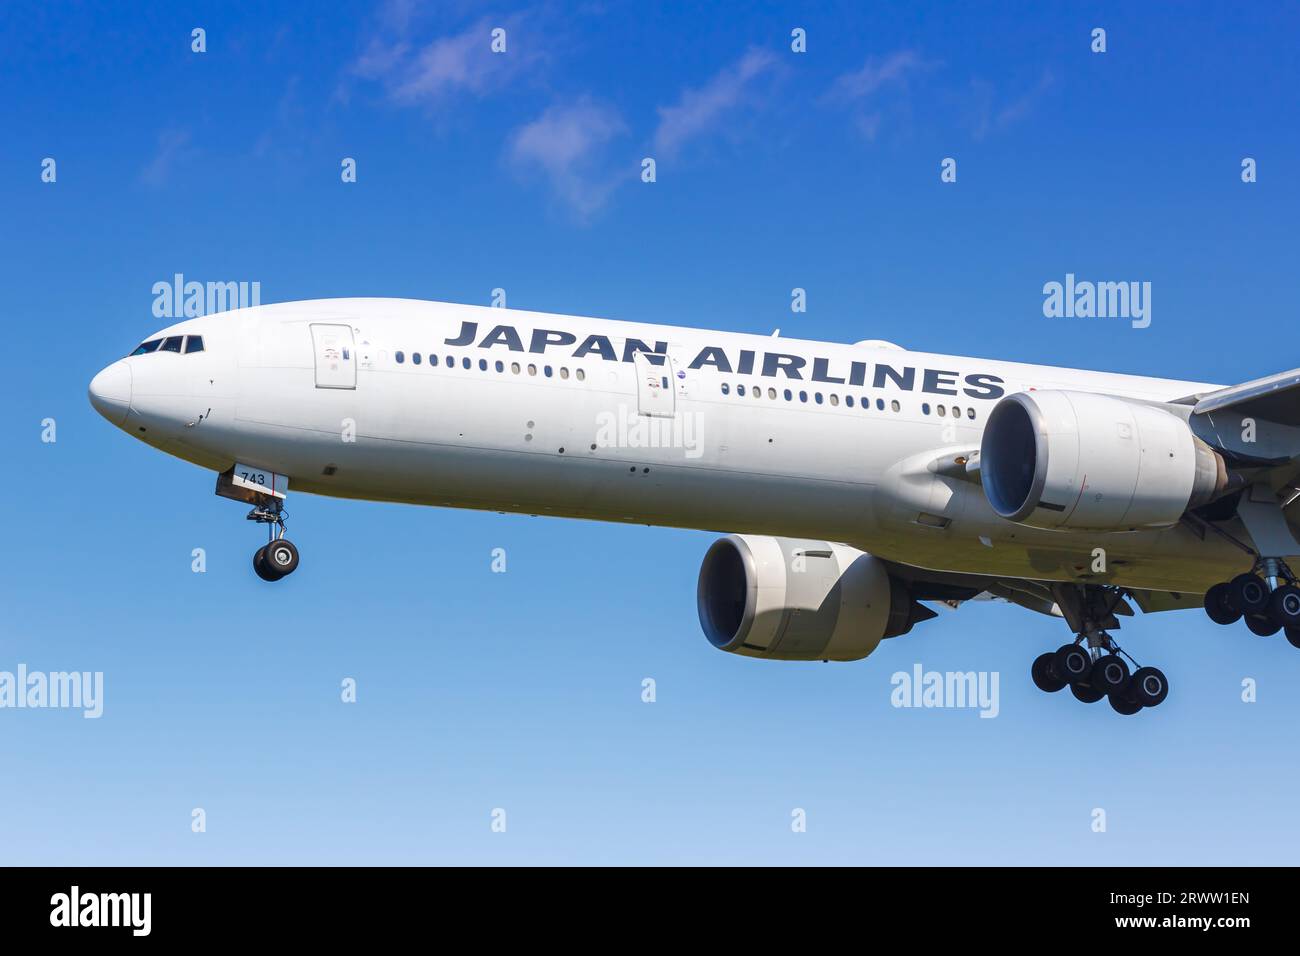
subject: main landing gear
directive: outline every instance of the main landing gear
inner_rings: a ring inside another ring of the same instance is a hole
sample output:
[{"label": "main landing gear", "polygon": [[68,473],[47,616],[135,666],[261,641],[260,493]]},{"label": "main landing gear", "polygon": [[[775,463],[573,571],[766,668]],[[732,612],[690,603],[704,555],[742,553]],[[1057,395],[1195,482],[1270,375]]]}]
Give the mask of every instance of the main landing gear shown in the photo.
[{"label": "main landing gear", "polygon": [[1168,693],[1168,682],[1163,672],[1155,667],[1137,666],[1137,662],[1117,645],[1107,633],[1098,631],[1090,634],[1080,634],[1074,643],[1064,645],[1056,651],[1042,654],[1034,661],[1031,672],[1034,683],[1041,690],[1051,693],[1069,686],[1074,698],[1085,703],[1094,703],[1106,697],[1112,708],[1121,715],[1133,715],[1144,707],[1155,707],[1164,701]]},{"label": "main landing gear", "polygon": [[277,581],[296,570],[299,563],[299,553],[295,545],[285,537],[286,513],[278,500],[273,500],[270,504],[255,506],[247,516],[248,520],[268,525],[268,544],[258,549],[253,556],[253,566],[256,573],[262,580],[270,582]]},{"label": "main landing gear", "polygon": [[1204,606],[1208,616],[1217,624],[1231,625],[1244,618],[1247,628],[1257,636],[1268,637],[1282,631],[1293,646],[1300,648],[1300,588],[1295,577],[1284,561],[1274,558],[1260,559],[1251,572],[1241,574],[1229,581],[1212,586],[1204,597]]},{"label": "main landing gear", "polygon": [[1141,665],[1118,645],[1105,628],[1119,628],[1116,612],[1132,614],[1120,589],[1095,585],[1058,585],[1053,590],[1059,607],[1069,623],[1079,631],[1074,641],[1035,659],[1031,668],[1033,683],[1044,692],[1055,693],[1068,686],[1073,696],[1082,703],[1094,703],[1106,698],[1114,711],[1125,716],[1136,714],[1143,708],[1158,706],[1168,696],[1168,682],[1163,672],[1155,667]]}]

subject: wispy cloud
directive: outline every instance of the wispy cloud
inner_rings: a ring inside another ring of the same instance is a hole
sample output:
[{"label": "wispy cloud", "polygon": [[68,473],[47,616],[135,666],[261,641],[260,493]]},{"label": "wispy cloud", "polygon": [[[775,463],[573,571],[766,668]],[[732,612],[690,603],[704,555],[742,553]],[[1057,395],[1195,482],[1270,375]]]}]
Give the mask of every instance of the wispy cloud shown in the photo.
[{"label": "wispy cloud", "polygon": [[838,76],[828,92],[829,97],[845,100],[856,100],[871,96],[886,86],[902,86],[913,77],[930,69],[933,65],[924,60],[916,51],[903,49],[881,57],[869,57],[861,68]]},{"label": "wispy cloud", "polygon": [[670,157],[679,153],[689,141],[721,128],[725,130],[729,115],[737,110],[753,103],[755,82],[775,69],[777,61],[773,53],[754,47],[744,54],[739,61],[723,69],[701,87],[685,91],[676,105],[658,108],[659,122],[653,138],[654,149],[657,155]]},{"label": "wispy cloud", "polygon": [[572,103],[552,105],[538,117],[515,131],[507,145],[507,157],[516,170],[525,175],[542,174],[555,194],[579,220],[586,221],[602,207],[618,184],[632,177],[635,171],[634,164],[622,171],[608,160],[608,145],[628,131],[618,111],[583,97]]},{"label": "wispy cloud", "polygon": [[992,85],[977,78],[972,80],[968,121],[974,140],[982,140],[992,133],[1004,130],[1030,115],[1056,82],[1050,71],[1044,71],[1035,85],[1020,96],[1001,103]]},{"label": "wispy cloud", "polygon": [[161,186],[166,182],[175,166],[181,161],[195,154],[196,150],[190,147],[191,136],[188,130],[180,129],[169,129],[161,132],[158,138],[158,148],[153,158],[141,171],[140,180],[149,186]]},{"label": "wispy cloud", "polygon": [[914,50],[902,49],[883,56],[869,56],[860,68],[838,75],[820,99],[825,104],[846,106],[851,110],[853,123],[867,140],[873,140],[877,137],[888,113],[906,118],[910,110],[908,99],[912,82],[940,65],[930,61]]},{"label": "wispy cloud", "polygon": [[[406,105],[438,103],[455,94],[464,93],[480,96],[499,90],[539,61],[542,56],[537,46],[519,42],[518,33],[523,20],[520,14],[496,20],[481,19],[458,33],[444,35],[422,45],[388,35],[373,37],[348,71],[356,77],[379,82],[391,99]],[[499,27],[506,30],[507,52],[496,53],[491,48],[492,30]],[[396,4],[385,15],[386,19],[406,22],[411,12]]]}]

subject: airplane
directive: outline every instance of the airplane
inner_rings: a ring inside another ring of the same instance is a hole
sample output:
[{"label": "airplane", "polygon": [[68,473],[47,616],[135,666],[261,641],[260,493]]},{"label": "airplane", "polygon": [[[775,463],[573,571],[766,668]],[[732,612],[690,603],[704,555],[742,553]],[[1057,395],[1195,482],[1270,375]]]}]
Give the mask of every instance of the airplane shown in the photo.
[{"label": "airplane", "polygon": [[1114,640],[1120,617],[1200,606],[1220,625],[1241,621],[1260,637],[1279,633],[1300,648],[1300,589],[1290,565],[1300,553],[1300,369],[1230,386],[916,352],[877,339],[845,344],[402,299],[337,298],[262,305],[185,319],[155,333],[92,378],[89,401],[112,424],[148,445],[217,473],[216,494],[253,505],[247,518],[267,526],[268,542],[253,554],[254,573],[270,583],[296,571],[300,552],[286,536],[286,492],[720,531],[700,564],[696,600],[702,630],[713,647],[746,657],[792,661],[856,661],[938,613],[930,606],[996,599],[1065,620],[1074,639],[1035,658],[1029,671],[1036,686],[1131,715],[1165,700],[1169,681],[1158,667],[1141,665]]}]

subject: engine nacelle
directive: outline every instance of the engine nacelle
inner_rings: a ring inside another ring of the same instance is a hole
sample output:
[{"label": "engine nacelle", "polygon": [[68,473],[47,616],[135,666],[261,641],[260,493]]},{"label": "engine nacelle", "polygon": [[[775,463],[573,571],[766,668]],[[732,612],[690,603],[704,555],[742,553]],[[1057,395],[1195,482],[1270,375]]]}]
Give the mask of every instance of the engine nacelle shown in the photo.
[{"label": "engine nacelle", "polygon": [[1226,486],[1227,474],[1223,458],[1194,436],[1186,421],[1161,408],[1098,394],[1049,390],[1008,394],[992,410],[983,433],[980,454],[980,476],[987,500],[998,515],[1012,521],[1047,529],[1123,531],[1174,525],[1188,509],[1211,501]]},{"label": "engine nacelle", "polygon": [[903,585],[891,578],[879,558],[845,545],[810,540],[731,534],[714,542],[704,557],[698,580],[697,601],[700,623],[709,641],[721,650],[753,657],[783,660],[858,660],[870,654],[882,639],[906,632],[914,622],[934,614],[914,602]]}]

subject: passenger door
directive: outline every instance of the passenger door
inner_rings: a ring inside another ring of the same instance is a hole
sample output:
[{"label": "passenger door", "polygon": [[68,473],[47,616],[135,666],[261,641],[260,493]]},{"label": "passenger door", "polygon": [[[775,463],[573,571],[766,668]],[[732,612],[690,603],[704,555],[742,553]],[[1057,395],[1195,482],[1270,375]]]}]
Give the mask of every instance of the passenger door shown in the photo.
[{"label": "passenger door", "polygon": [[312,324],[311,328],[314,350],[315,372],[315,384],[317,388],[356,389],[356,358],[352,330],[349,325],[337,324]]},{"label": "passenger door", "polygon": [[633,361],[637,382],[639,414],[644,416],[659,417],[673,417],[675,410],[675,388],[671,363],[667,356],[660,356],[662,364],[656,365],[650,359],[647,352],[636,351],[633,356]]}]

